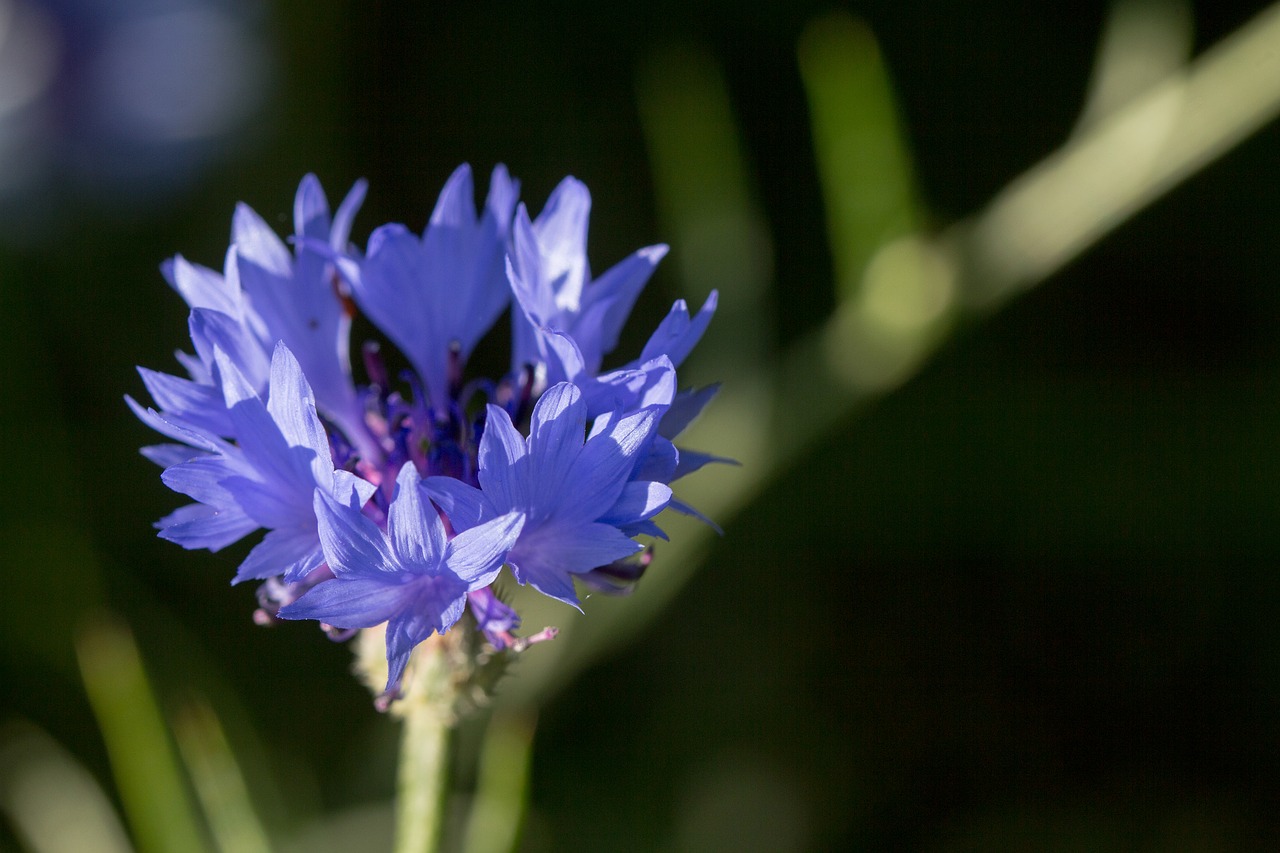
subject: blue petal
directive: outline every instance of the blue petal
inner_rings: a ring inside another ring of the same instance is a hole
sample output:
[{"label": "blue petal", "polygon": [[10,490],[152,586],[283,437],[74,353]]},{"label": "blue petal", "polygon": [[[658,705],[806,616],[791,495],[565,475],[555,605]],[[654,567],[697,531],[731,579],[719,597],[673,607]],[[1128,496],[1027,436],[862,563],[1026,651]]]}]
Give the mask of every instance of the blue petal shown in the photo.
[{"label": "blue petal", "polygon": [[216,364],[218,350],[223,353],[226,360],[235,365],[250,390],[254,393],[265,390],[269,378],[270,362],[259,341],[244,326],[228,315],[207,309],[194,309],[190,314],[189,327],[192,340],[202,361],[206,364]]},{"label": "blue petal", "polygon": [[269,532],[259,544],[253,548],[238,568],[232,583],[238,583],[252,579],[265,579],[283,574],[286,582],[295,582],[302,579],[324,561],[315,529],[302,529],[280,528]]},{"label": "blue petal", "polygon": [[591,371],[598,370],[601,360],[617,346],[619,335],[637,298],[668,249],[665,245],[655,245],[637,251],[596,278],[585,290],[582,309],[572,327]]},{"label": "blue petal", "polygon": [[378,489],[374,484],[344,470],[334,470],[333,475],[333,485],[332,494],[337,501],[357,510],[361,509]]},{"label": "blue petal", "polygon": [[520,626],[520,619],[516,611],[500,600],[490,586],[478,589],[468,595],[468,602],[479,629],[487,635],[492,643],[496,639],[493,634],[511,631]]},{"label": "blue petal", "polygon": [[189,263],[180,254],[162,265],[161,270],[165,278],[191,308],[208,308],[239,318],[243,310],[240,291],[235,282],[228,282],[224,276],[209,268]]},{"label": "blue petal", "polygon": [[387,690],[390,690],[402,680],[404,670],[415,647],[434,633],[434,627],[421,617],[410,612],[401,612],[388,621],[386,632],[386,643],[388,666]]},{"label": "blue petal", "polygon": [[548,389],[535,405],[531,420],[531,432],[528,442],[527,493],[533,505],[552,506],[563,493],[574,462],[581,451],[586,431],[586,407],[581,398],[581,392],[571,383],[559,383]]},{"label": "blue petal", "polygon": [[215,552],[237,541],[257,529],[258,525],[249,519],[235,507],[220,509],[203,504],[192,504],[180,508],[156,523],[160,537],[189,549],[206,549]]},{"label": "blue petal", "polygon": [[460,533],[449,542],[445,555],[445,562],[449,569],[463,581],[471,591],[487,586],[495,579],[508,553],[515,544],[525,522],[525,516],[520,513],[509,513]]},{"label": "blue petal", "polygon": [[292,258],[287,248],[269,225],[248,205],[242,203],[237,205],[233,218],[232,234],[239,256],[281,277],[290,277],[292,270]]},{"label": "blue petal", "polygon": [[397,569],[383,534],[371,520],[360,512],[342,504],[318,488],[315,493],[314,508],[318,523],[318,533],[326,560],[337,577],[381,577],[388,573],[395,573]]},{"label": "blue petal", "polygon": [[620,495],[635,465],[635,455],[648,437],[657,421],[658,409],[650,408],[621,419],[605,432],[588,440],[572,468],[564,494],[557,511],[557,517],[589,520],[600,517],[602,508],[611,507]]},{"label": "blue petal", "polygon": [[679,299],[646,344],[640,357],[641,362],[661,355],[667,355],[675,366],[679,366],[704,334],[717,307],[718,293],[713,289],[696,316],[690,319],[685,301]]},{"label": "blue petal", "polygon": [[228,479],[242,475],[241,467],[235,459],[220,455],[207,455],[192,458],[180,464],[167,468],[161,475],[162,482],[172,490],[188,496],[201,503],[224,506],[236,503],[231,492],[225,484]]},{"label": "blue petal", "polygon": [[675,369],[664,355],[637,367],[626,368],[603,375],[592,381],[590,392],[585,392],[590,416],[610,415],[602,420],[597,419],[592,431],[599,432],[603,425],[611,423],[614,415],[654,405],[667,406],[675,396],[676,386]]},{"label": "blue petal", "polygon": [[365,198],[368,186],[367,182],[362,179],[355,182],[339,206],[334,215],[332,227],[329,237],[331,247],[337,251],[344,251],[348,244],[352,225],[355,217]]},{"label": "blue petal", "polygon": [[280,433],[291,447],[306,447],[315,453],[309,466],[315,482],[328,486],[332,479],[333,467],[330,457],[328,437],[315,411],[313,392],[297,361],[282,341],[276,344],[271,364],[270,395],[267,405],[267,410],[277,425]]},{"label": "blue petal", "polygon": [[667,439],[655,434],[638,461],[636,467],[632,473],[632,479],[670,483],[675,479],[680,460],[680,454],[676,447]]},{"label": "blue petal", "polygon": [[489,201],[483,214],[478,218],[475,208],[470,167],[463,163],[451,176],[440,196],[423,238],[425,288],[434,296],[432,314],[439,339],[459,344],[462,360],[467,359],[475,345],[494,323],[510,299],[511,293],[504,274],[504,260],[514,189],[504,171],[495,170],[494,182],[506,181],[506,186],[491,184]]},{"label": "blue petal", "polygon": [[388,512],[388,536],[394,553],[400,564],[416,571],[427,571],[435,568],[445,551],[445,532],[438,513],[421,491],[419,476],[412,462],[406,462],[402,467],[397,478],[396,493]]},{"label": "blue petal", "polygon": [[157,407],[167,414],[176,414],[193,425],[225,436],[230,425],[221,393],[212,386],[201,384],[179,377],[139,367],[138,372]]},{"label": "blue petal", "polygon": [[388,630],[397,629],[410,636],[417,636],[424,639],[434,632],[445,633],[457,620],[465,609],[466,587],[459,579],[451,574],[446,573],[438,576],[420,576],[412,581],[413,596],[411,605],[394,618]]},{"label": "blue petal", "polygon": [[470,164],[464,163],[457,167],[447,180],[438,198],[429,221],[429,225],[445,225],[457,228],[474,225],[476,218],[472,172]]},{"label": "blue petal", "polygon": [[318,584],[294,602],[281,609],[278,616],[287,619],[315,619],[343,628],[368,628],[384,623],[404,606],[409,592],[405,585],[395,580],[383,579],[335,579]]},{"label": "blue petal", "polygon": [[205,455],[205,453],[185,445],[177,444],[161,444],[141,447],[139,453],[155,464],[163,468],[171,467]]},{"label": "blue petal", "polygon": [[737,460],[696,451],[680,448],[678,465],[670,481],[678,479],[694,472],[708,464],[716,463],[736,466],[740,464]]},{"label": "blue petal", "polygon": [[665,438],[673,440],[693,422],[719,391],[721,385],[717,383],[695,390],[683,391],[675,395],[668,410],[659,425],[658,432]]},{"label": "blue petal", "polygon": [[225,489],[237,506],[261,526],[268,528],[294,527],[312,524],[313,512],[308,502],[310,492],[300,488],[282,488],[278,482],[265,483],[254,476],[232,475],[219,480],[219,486]]},{"label": "blue petal", "polygon": [[489,511],[484,495],[481,491],[461,481],[451,477],[436,476],[427,478],[423,483],[428,495],[440,508],[448,518],[450,524],[456,533],[478,525]]},{"label": "blue petal", "polygon": [[695,518],[710,527],[718,534],[723,535],[723,531],[718,525],[703,514],[688,504],[673,497],[669,504],[669,508],[682,514]]},{"label": "blue petal", "polygon": [[519,472],[524,466],[520,463],[527,454],[524,438],[515,430],[506,411],[496,406],[488,405],[485,429],[480,441],[478,461],[479,466],[478,479],[492,506],[502,511],[528,506],[526,486]]},{"label": "blue petal", "polygon": [[313,174],[309,173],[302,178],[295,196],[293,213],[295,234],[301,237],[308,237],[327,240],[330,229],[330,212],[328,202],[319,179]]},{"label": "blue petal", "polygon": [[546,525],[521,539],[508,556],[517,580],[531,585],[545,595],[572,604],[577,604],[570,575],[585,572],[638,552],[642,547],[611,525],[600,523],[574,525]]},{"label": "blue petal", "polygon": [[178,417],[162,415],[152,409],[144,408],[131,397],[126,394],[125,399],[126,403],[138,418],[153,429],[165,436],[208,452],[217,452],[223,445],[216,435],[187,423]]},{"label": "blue petal", "polygon": [[664,509],[672,498],[672,491],[668,486],[655,482],[631,482],[626,485],[616,502],[597,520],[620,527],[649,519]]},{"label": "blue petal", "polygon": [[[589,401],[595,390],[596,380],[589,375],[584,357],[576,341],[567,333],[538,328],[534,330],[540,347],[541,356],[538,360],[545,364],[548,383],[569,381],[579,386]],[[594,404],[588,402],[589,410],[594,410]]]},{"label": "blue petal", "polygon": [[575,313],[580,307],[584,288],[589,277],[586,250],[591,204],[590,192],[582,182],[572,177],[565,177],[553,191],[542,211],[532,225],[539,249],[541,280],[554,291],[554,303],[558,306],[568,306]]}]

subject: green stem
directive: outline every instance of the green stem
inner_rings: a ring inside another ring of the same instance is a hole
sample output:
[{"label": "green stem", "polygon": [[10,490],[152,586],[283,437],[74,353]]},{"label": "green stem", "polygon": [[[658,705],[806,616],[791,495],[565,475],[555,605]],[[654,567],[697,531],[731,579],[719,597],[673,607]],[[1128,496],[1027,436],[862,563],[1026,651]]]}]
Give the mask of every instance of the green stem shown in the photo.
[{"label": "green stem", "polygon": [[395,853],[437,853],[441,848],[443,821],[449,797],[449,748],[452,730],[456,721],[453,710],[456,691],[450,651],[436,636],[415,650],[406,694],[392,706],[392,712],[404,718],[397,786]]}]

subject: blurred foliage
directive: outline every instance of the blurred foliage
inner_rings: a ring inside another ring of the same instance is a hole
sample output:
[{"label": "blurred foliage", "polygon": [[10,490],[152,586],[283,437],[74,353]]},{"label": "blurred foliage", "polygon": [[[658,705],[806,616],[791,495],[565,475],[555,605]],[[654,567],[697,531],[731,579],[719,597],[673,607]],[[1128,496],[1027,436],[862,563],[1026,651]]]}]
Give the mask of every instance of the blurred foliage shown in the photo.
[{"label": "blurred foliage", "polygon": [[[566,172],[593,189],[592,260],[600,270],[637,246],[665,239],[673,246],[619,347],[628,358],[677,295],[695,303],[719,286],[722,309],[686,382],[729,381],[704,423],[702,446],[748,463],[698,474],[681,491],[726,526],[723,540],[679,524],[635,597],[528,615],[572,629],[523,660],[494,713],[459,732],[453,833],[475,851],[501,849],[516,827],[465,825],[465,805],[510,811],[528,774],[523,850],[1270,849],[1280,829],[1272,791],[1280,790],[1280,635],[1275,630],[1280,404],[1276,127],[1268,126],[1212,164],[1186,156],[1219,122],[1259,107],[1268,85],[1209,99],[1181,63],[1227,75],[1266,72],[1280,51],[1264,40],[1215,65],[1211,47],[1257,15],[1261,4],[1127,1],[1118,4],[914,3],[652,3],[625,13],[582,2],[432,4],[224,3],[262,51],[259,107],[171,177],[133,193],[77,169],[54,171],[35,202],[0,205],[0,431],[11,458],[2,508],[0,851],[122,850],[121,813],[139,849],[387,849],[397,730],[350,674],[350,655],[304,624],[254,628],[252,590],[226,587],[238,554],[188,554],[154,539],[147,523],[175,505],[135,447],[152,439],[119,400],[140,390],[132,365],[165,366],[183,339],[184,312],[155,269],[171,253],[217,266],[237,199],[284,225],[296,180],[312,169],[335,191],[364,175],[373,187],[355,234],[392,218],[420,228],[445,177],[459,161],[508,163],[534,208]],[[167,842],[137,809],[182,813],[121,775],[120,752],[170,761],[166,796],[193,798],[212,819]],[[63,35],[49,93],[75,92],[79,53],[95,44],[91,3],[11,1],[0,10],[39,8]],[[1131,145],[1102,182],[1079,156],[1097,139]],[[48,122],[50,151],[92,144],[78,122]],[[1113,211],[1035,203],[1070,190],[1116,199]],[[39,807],[59,790],[90,837],[60,836],[72,822]],[[91,629],[105,606],[131,627],[145,675],[122,628]],[[14,106],[55,116],[72,98]]]}]

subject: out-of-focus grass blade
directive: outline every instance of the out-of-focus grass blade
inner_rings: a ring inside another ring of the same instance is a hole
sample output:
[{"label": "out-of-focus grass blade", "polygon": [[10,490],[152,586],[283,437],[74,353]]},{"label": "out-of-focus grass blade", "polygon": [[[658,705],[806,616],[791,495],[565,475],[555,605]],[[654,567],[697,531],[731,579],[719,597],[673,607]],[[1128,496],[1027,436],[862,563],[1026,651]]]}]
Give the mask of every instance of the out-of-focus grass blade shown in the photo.
[{"label": "out-of-focus grass blade", "polygon": [[180,751],[218,848],[225,853],[269,853],[271,845],[254,809],[239,765],[232,751],[220,722],[211,707],[199,700],[185,706],[174,718],[173,731]]},{"label": "out-of-focus grass blade", "polygon": [[721,293],[714,334],[707,334],[691,360],[710,376],[725,377],[726,373],[769,358],[775,337],[771,321],[772,246],[768,227],[755,199],[743,144],[720,67],[708,53],[693,46],[681,45],[656,50],[638,70],[637,93],[645,139],[650,152],[662,232],[673,244],[672,259],[694,310],[702,300],[694,296],[716,288]]},{"label": "out-of-focus grass blade", "polygon": [[130,844],[109,799],[89,772],[71,755],[39,729],[24,723],[8,723],[0,731],[0,809],[8,818],[11,826],[25,848],[33,853],[131,853]]},{"label": "out-of-focus grass blade", "polygon": [[130,631],[120,621],[105,616],[89,624],[79,635],[76,645],[82,676],[93,711],[105,741],[117,787],[137,848],[143,853],[203,853],[207,848],[173,748]]},{"label": "out-of-focus grass blade", "polygon": [[1104,118],[1007,185],[983,210],[952,230],[951,238],[959,245],[965,266],[962,294],[974,309],[987,312],[1018,292],[1044,280],[1142,208],[1280,114],[1280,4],[1272,4],[1239,29],[1199,55],[1185,70],[1177,71]]},{"label": "out-of-focus grass blade", "polygon": [[[728,451],[745,464],[703,488],[698,477],[680,483],[681,496],[723,522],[815,441],[856,409],[906,380],[956,325],[994,311],[1018,293],[1043,281],[1147,204],[1280,114],[1280,6],[1278,2],[1147,92],[1118,109],[1011,182],[983,210],[937,236],[906,235],[881,247],[868,265],[857,299],[844,300],[827,323],[766,362],[722,360],[726,391],[689,431],[686,445],[698,448],[702,436],[715,437],[705,446],[746,445],[747,451]],[[521,665],[522,678],[511,680],[498,701],[521,705],[555,690],[601,654],[627,640],[681,585],[713,539],[706,529],[679,519],[666,525],[673,541],[662,544],[661,564],[620,607],[596,596],[573,644],[550,644]],[[706,157],[699,151],[685,151],[670,141],[651,145],[660,198],[674,176],[690,174]],[[689,96],[685,114],[667,115],[652,105],[641,111],[646,121],[674,127],[671,139],[687,139],[676,125],[698,121],[696,99]],[[560,621],[564,614],[529,608],[528,625]],[[758,343],[740,340],[736,332],[725,341],[730,348]],[[673,95],[652,104],[678,106],[683,99]],[[765,404],[753,410],[741,402],[754,399]],[[709,339],[721,333],[719,317]],[[752,442],[777,436],[765,446]]]},{"label": "out-of-focus grass blade", "polygon": [[1083,131],[1184,67],[1192,51],[1194,40],[1194,15],[1188,0],[1116,0],[1107,15],[1090,82],[1088,95],[1077,126],[1077,132]]},{"label": "out-of-focus grass blade", "polygon": [[521,826],[527,807],[527,789],[536,717],[532,710],[498,710],[490,719],[486,728],[479,766],[476,792],[467,825],[465,853],[509,853],[516,849]]},{"label": "out-of-focus grass blade", "polygon": [[825,200],[829,242],[834,261],[838,296],[846,298],[856,291],[868,263],[880,245],[917,230],[921,226],[914,184],[912,160],[901,126],[892,87],[875,38],[864,23],[841,11],[816,20],[807,27],[799,41],[799,64],[809,104],[817,165]]}]

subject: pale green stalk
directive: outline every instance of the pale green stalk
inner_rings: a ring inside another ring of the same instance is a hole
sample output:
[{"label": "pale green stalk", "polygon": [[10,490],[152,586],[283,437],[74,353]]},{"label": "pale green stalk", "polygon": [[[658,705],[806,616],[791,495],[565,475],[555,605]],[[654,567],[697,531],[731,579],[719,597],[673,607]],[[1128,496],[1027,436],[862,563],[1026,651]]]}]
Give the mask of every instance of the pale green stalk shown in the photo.
[{"label": "pale green stalk", "polygon": [[[450,796],[449,785],[450,745],[457,720],[456,707],[461,695],[461,687],[470,675],[471,660],[464,628],[459,627],[443,636],[434,635],[416,647],[403,676],[404,692],[389,708],[389,713],[403,720],[397,780],[394,853],[435,853],[442,849],[443,829]],[[384,626],[362,631],[356,645],[357,671],[374,693],[381,693],[387,674]]]}]

